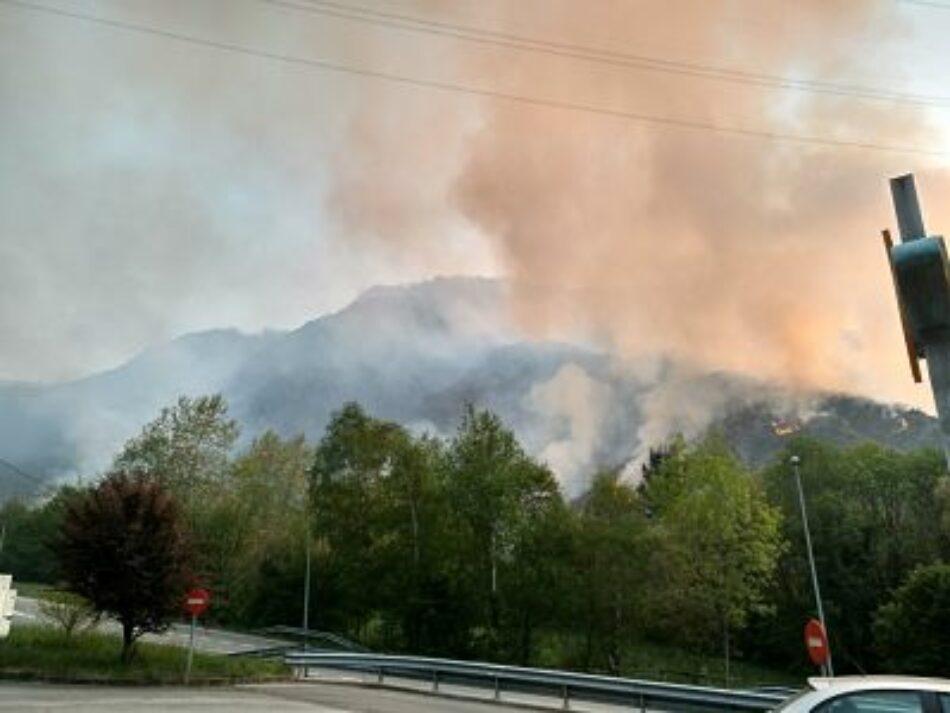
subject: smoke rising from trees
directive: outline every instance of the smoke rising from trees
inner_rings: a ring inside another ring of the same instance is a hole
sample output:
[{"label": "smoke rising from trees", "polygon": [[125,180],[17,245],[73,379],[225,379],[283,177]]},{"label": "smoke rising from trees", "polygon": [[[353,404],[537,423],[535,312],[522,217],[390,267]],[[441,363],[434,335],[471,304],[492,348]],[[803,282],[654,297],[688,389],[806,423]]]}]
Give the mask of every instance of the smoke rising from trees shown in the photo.
[{"label": "smoke rising from trees", "polygon": [[[839,390],[929,406],[926,395],[908,379],[895,305],[878,232],[890,222],[886,178],[910,170],[919,172],[931,223],[941,216],[936,198],[950,190],[950,184],[936,159],[870,150],[761,139],[491,99],[478,105],[479,126],[456,124],[465,137],[462,161],[449,189],[452,203],[488,243],[514,286],[512,308],[530,335],[559,338],[581,334],[613,348],[630,364],[660,353],[682,364],[674,373],[686,384],[696,375],[721,370],[776,381],[792,388]],[[550,3],[509,3],[494,23],[561,42],[666,57],[684,50],[697,61],[774,75],[882,86],[874,65],[886,66],[889,46],[907,38],[908,28],[894,3],[812,2],[797,3],[687,2],[672,8],[646,2]],[[837,141],[934,148],[940,136],[929,115],[918,106],[645,72],[537,53],[468,48],[457,52],[458,73],[473,85],[554,102],[577,102],[608,109],[784,135],[825,137]],[[393,204],[432,136],[400,131],[385,148],[387,161],[365,175],[358,192],[349,193],[347,220],[356,234],[381,215],[375,206]],[[678,400],[679,415],[658,409],[650,433],[663,433],[682,421],[708,423],[701,404],[726,400],[726,395]],[[389,122],[388,105],[377,96],[357,118],[361,129],[347,154],[357,166],[379,143],[363,141],[369,124]],[[430,249],[431,230],[406,231],[397,212],[390,231],[375,221],[371,228],[409,251]],[[428,118],[436,138],[456,119],[437,109]],[[401,203],[419,225],[430,212],[418,200]],[[654,402],[667,404],[677,385],[662,382]],[[882,48],[874,59],[867,56],[869,46]]]}]

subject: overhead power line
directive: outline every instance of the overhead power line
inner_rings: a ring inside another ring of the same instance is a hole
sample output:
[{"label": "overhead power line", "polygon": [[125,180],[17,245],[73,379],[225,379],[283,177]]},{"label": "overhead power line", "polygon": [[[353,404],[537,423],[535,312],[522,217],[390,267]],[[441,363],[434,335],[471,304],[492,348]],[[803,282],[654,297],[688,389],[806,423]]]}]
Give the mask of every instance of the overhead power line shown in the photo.
[{"label": "overhead power line", "polygon": [[884,88],[797,78],[715,66],[706,64],[677,61],[651,56],[608,50],[585,45],[558,42],[412,16],[326,0],[258,0],[265,4],[420,33],[448,37],[474,43],[574,59],[641,71],[664,73],[732,83],[769,89],[787,90],[842,97],[933,107],[950,106],[950,96],[909,93]]},{"label": "overhead power line", "polygon": [[940,9],[945,10],[950,10],[950,3],[940,2],[937,0],[896,0],[903,4]]},{"label": "overhead power line", "polygon": [[40,478],[26,472],[14,464],[4,458],[0,458],[0,464],[6,467],[11,472],[26,480],[38,485],[43,485],[44,481]]},{"label": "overhead power line", "polygon": [[504,101],[514,104],[543,107],[623,119],[646,124],[798,144],[935,157],[949,157],[950,152],[911,146],[903,146],[808,135],[792,134],[749,128],[716,124],[699,120],[670,117],[598,106],[581,102],[535,98],[498,90],[469,86],[452,82],[426,79],[377,70],[361,68],[330,61],[304,58],[217,40],[211,40],[151,26],[60,9],[21,0],[0,0],[2,4],[34,12],[57,16],[126,31],[158,37],[183,43],[295,65],[304,66],[338,73],[368,77],[393,83]]}]

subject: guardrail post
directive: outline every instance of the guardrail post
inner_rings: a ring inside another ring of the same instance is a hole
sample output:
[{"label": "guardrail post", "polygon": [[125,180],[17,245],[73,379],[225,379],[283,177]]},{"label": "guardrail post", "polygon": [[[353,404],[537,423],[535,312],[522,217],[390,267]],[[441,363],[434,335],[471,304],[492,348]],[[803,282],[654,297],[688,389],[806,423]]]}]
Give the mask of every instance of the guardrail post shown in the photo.
[{"label": "guardrail post", "polygon": [[569,687],[565,684],[563,687],[563,704],[562,708],[565,710],[570,710],[570,698]]},{"label": "guardrail post", "polygon": [[377,683],[381,685],[383,683],[383,679],[384,675],[383,667],[379,667],[377,672],[378,674],[377,679]]},{"label": "guardrail post", "polygon": [[438,671],[433,669],[433,692],[438,692],[439,688]]},{"label": "guardrail post", "polygon": [[646,713],[645,697],[643,693],[641,691],[640,696],[640,705],[641,713]]},{"label": "guardrail post", "polygon": [[495,676],[494,683],[494,700],[499,702],[500,698],[500,680],[498,676]]}]

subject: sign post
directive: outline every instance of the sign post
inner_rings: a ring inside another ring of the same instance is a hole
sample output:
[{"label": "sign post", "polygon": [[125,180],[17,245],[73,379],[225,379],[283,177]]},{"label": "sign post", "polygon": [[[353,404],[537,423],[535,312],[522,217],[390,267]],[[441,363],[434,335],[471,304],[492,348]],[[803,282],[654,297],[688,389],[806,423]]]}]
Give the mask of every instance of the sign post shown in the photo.
[{"label": "sign post", "polygon": [[823,673],[825,672],[830,660],[830,652],[826,632],[824,627],[820,621],[816,619],[811,619],[805,624],[804,635],[804,640],[809,657],[815,665],[821,667]]},{"label": "sign post", "polygon": [[184,608],[191,616],[189,644],[186,668],[184,680],[185,684],[189,683],[193,660],[195,644],[195,635],[197,618],[207,610],[210,602],[210,595],[208,591],[204,589],[197,588],[189,591],[185,599]]},{"label": "sign post", "polygon": [[[828,645],[826,625],[812,545],[805,501],[800,472],[800,459],[797,455],[793,455],[791,461],[797,486],[807,553],[816,605],[818,615],[818,619],[825,642],[826,656],[821,665],[824,673],[825,669],[828,676],[834,676],[830,652]],[[808,639],[806,630],[806,647]]]},{"label": "sign post", "polygon": [[9,634],[10,626],[10,619],[13,615],[17,592],[12,587],[12,575],[6,574],[0,574],[0,638],[4,638]]}]

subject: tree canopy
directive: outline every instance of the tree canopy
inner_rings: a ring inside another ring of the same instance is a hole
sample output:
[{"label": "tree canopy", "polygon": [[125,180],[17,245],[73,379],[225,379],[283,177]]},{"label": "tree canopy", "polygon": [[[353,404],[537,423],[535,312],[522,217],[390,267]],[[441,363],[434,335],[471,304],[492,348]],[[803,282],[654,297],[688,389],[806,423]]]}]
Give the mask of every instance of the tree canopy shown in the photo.
[{"label": "tree canopy", "polygon": [[[93,548],[111,547],[112,575],[130,566],[129,581],[141,581],[143,565],[162,543],[168,559],[153,571],[169,591],[188,550],[194,575],[214,592],[213,620],[243,626],[299,623],[308,551],[312,560],[309,623],[376,649],[640,675],[637,650],[656,646],[706,654],[722,663],[714,672],[696,672],[696,681],[735,683],[735,664],[758,662],[799,676],[812,671],[801,642],[802,625],[816,613],[790,456],[798,455],[836,671],[874,671],[890,665],[935,674],[946,653],[938,635],[946,615],[944,561],[950,559],[950,480],[939,452],[896,452],[870,444],[841,450],[808,438],[793,438],[771,464],[758,471],[747,468],[716,436],[691,444],[680,438],[656,445],[636,475],[616,469],[593,474],[589,490],[571,503],[565,500],[556,476],[545,463],[531,456],[496,414],[470,405],[463,410],[454,434],[420,434],[349,403],[335,412],[317,442],[267,431],[238,448],[238,429],[220,396],[180,398],[122,448],[111,472],[96,488],[69,490],[41,503],[11,502],[0,509],[4,538],[0,562],[17,576],[51,582],[64,579],[98,608],[130,622],[130,641],[145,630],[162,627],[179,603],[171,598],[130,605],[92,596]],[[895,632],[909,630],[919,651],[905,651]],[[55,533],[69,534],[57,540],[58,563],[45,547]],[[129,599],[149,584],[115,590]],[[86,555],[64,554],[65,543]],[[160,533],[153,543],[141,533]]]},{"label": "tree canopy", "polygon": [[189,580],[189,551],[178,505],[174,497],[161,485],[140,475],[131,476],[119,473],[110,475],[94,488],[74,495],[68,500],[58,536],[54,545],[61,571],[69,589],[87,600],[95,611],[114,617],[121,624],[123,633],[122,660],[129,661],[135,640],[144,633],[163,631],[180,610]]},{"label": "tree canopy", "polygon": [[877,611],[874,627],[876,644],[884,665],[889,669],[910,674],[950,677],[950,565],[940,563],[918,567],[894,593],[893,597]]}]

